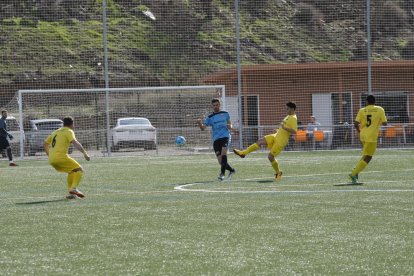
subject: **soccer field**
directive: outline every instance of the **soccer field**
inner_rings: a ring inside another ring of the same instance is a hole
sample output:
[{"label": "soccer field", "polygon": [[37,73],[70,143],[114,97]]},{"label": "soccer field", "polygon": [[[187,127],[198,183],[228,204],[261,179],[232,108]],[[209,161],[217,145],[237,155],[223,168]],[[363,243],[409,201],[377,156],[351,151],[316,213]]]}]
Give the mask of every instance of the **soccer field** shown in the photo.
[{"label": "soccer field", "polygon": [[0,274],[7,275],[276,275],[414,275],[414,183],[413,178],[414,150],[379,150],[359,179],[364,185],[348,185],[347,175],[360,157],[360,150],[327,152],[283,152],[279,159],[284,176],[281,182],[273,182],[273,172],[265,153],[252,154],[243,160],[231,154],[228,161],[238,170],[232,180],[223,182],[216,181],[219,170],[214,154],[164,157],[97,158],[88,163],[79,158],[86,172],[80,188],[86,195],[85,200],[63,200],[66,190],[66,175],[57,173],[43,160],[19,162],[20,167],[8,168],[5,159],[0,164],[1,185],[0,202]]}]

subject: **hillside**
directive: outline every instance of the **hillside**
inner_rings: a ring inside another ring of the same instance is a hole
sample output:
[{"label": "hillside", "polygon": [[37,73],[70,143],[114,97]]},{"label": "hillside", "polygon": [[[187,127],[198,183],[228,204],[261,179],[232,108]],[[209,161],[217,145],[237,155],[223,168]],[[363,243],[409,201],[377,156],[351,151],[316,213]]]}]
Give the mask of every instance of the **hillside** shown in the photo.
[{"label": "hillside", "polygon": [[[107,0],[110,87],[131,86],[187,85],[197,84],[201,77],[221,69],[234,67],[236,63],[234,1],[206,0],[192,1]],[[7,98],[20,88],[103,87],[102,1],[78,0],[13,1],[5,0],[0,3],[0,86],[3,96]],[[241,2],[241,57],[244,64],[290,63],[365,60],[366,56],[365,7],[357,0],[258,0]],[[414,5],[410,0],[398,1],[373,1],[373,58],[378,60],[413,59],[413,15]]]}]

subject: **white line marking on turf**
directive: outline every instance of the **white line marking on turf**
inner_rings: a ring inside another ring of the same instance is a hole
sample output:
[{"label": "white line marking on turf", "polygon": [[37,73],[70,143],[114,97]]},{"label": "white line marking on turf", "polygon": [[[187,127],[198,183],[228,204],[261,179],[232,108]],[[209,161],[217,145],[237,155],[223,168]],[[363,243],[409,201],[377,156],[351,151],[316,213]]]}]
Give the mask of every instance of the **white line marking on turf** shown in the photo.
[{"label": "white line marking on turf", "polygon": [[188,192],[193,192],[216,193],[227,193],[238,194],[236,193],[245,194],[271,193],[329,193],[360,192],[414,192],[414,189],[353,189],[343,190],[345,189],[337,190],[291,190],[287,191],[275,190],[265,190],[243,191],[222,190],[200,189],[188,189],[187,187],[196,185],[201,183],[190,183],[192,184],[187,184],[174,187],[175,190],[183,191]]},{"label": "white line marking on turf", "polygon": [[[174,188],[175,190],[189,192],[219,193],[231,193],[235,194],[238,193],[245,194],[252,193],[250,194],[259,193],[325,193],[348,192],[414,192],[414,189],[380,189],[376,188],[370,189],[342,189],[318,190],[290,190],[286,191],[278,190],[263,190],[243,191],[229,190],[224,187],[219,187],[215,189],[194,189],[188,188],[195,185],[203,184],[207,184],[200,182],[195,182],[179,185]],[[319,186],[332,186],[332,183],[317,183],[313,184],[307,183],[301,184],[296,184],[277,186],[274,187],[275,189],[288,187]],[[317,176],[336,175],[343,175],[343,172],[337,173],[328,173],[316,174],[298,175],[284,176],[284,178],[296,178]],[[263,178],[255,178],[239,179],[236,181],[244,182],[262,180],[271,180],[268,176]],[[370,181],[370,183],[397,183],[402,181],[375,181]],[[413,171],[413,169],[406,169],[402,170],[392,170],[387,172],[396,171]],[[237,189],[245,189],[250,187],[231,187]],[[383,171],[371,171],[365,173],[378,173]],[[345,186],[350,183],[336,183],[336,185],[341,184]],[[267,186],[262,188],[272,188]]]},{"label": "white line marking on turf", "polygon": [[[33,196],[26,196],[10,198],[0,198],[0,201],[4,201],[25,200],[47,200],[60,199],[65,199],[65,197],[63,196],[57,196],[54,195],[50,196],[41,196],[37,197]],[[109,193],[126,194],[124,195],[131,194],[138,194],[136,195],[145,194],[170,193],[177,192],[177,190],[166,190],[160,191],[162,190],[154,191],[147,191],[139,192],[114,190],[104,190],[104,191]],[[101,196],[108,195],[107,193],[87,193],[85,199],[90,197],[97,196]]]}]

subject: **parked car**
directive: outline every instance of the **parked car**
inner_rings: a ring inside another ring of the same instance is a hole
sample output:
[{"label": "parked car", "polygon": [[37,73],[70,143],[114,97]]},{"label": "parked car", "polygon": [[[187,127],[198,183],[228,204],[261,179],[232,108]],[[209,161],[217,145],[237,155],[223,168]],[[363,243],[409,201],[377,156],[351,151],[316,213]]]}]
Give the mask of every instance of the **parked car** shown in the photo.
[{"label": "parked car", "polygon": [[156,128],[152,126],[151,122],[147,118],[137,117],[130,117],[128,118],[121,118],[117,119],[116,126],[111,130],[112,142],[112,151],[116,151],[124,147],[141,147],[145,149],[157,149],[156,138]]},{"label": "parked car", "polygon": [[[63,127],[63,121],[59,119],[37,119],[35,120],[30,120],[26,133],[26,137],[27,151],[30,156],[34,156],[38,152],[44,152],[44,140],[55,130],[59,128]],[[72,146],[69,150],[70,154],[72,150]]]}]

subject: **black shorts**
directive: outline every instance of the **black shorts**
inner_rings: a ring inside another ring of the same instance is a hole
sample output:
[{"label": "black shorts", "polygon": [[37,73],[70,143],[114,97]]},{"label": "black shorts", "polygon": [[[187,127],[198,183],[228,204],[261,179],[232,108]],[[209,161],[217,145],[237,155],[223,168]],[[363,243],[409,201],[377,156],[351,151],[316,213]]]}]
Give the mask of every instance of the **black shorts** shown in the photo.
[{"label": "black shorts", "polygon": [[228,148],[229,140],[229,138],[225,137],[224,138],[220,138],[214,141],[213,144],[213,148],[216,155],[217,156],[221,155],[222,149],[223,148]]},{"label": "black shorts", "polygon": [[0,150],[2,150],[8,148],[10,145],[6,137],[0,137]]}]

